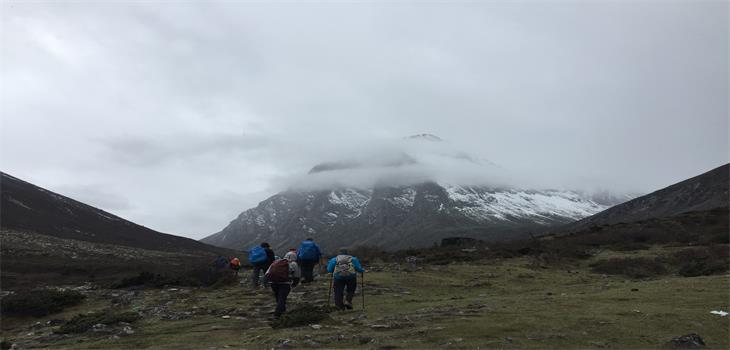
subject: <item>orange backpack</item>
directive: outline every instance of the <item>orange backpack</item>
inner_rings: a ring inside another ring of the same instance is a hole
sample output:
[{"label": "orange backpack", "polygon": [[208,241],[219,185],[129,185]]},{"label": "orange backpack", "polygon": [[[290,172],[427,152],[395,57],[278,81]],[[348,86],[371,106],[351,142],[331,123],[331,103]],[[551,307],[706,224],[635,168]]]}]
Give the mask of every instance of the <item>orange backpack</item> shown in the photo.
[{"label": "orange backpack", "polygon": [[239,259],[234,257],[230,262],[230,264],[231,268],[236,270],[240,269],[240,261]]}]

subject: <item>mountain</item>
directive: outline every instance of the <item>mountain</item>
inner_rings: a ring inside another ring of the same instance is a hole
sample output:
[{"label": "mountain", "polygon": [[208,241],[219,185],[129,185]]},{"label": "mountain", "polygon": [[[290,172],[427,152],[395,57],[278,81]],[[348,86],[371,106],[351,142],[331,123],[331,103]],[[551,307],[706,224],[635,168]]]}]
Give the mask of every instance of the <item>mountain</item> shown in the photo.
[{"label": "mountain", "polygon": [[[383,150],[349,157],[344,160],[315,165],[303,179],[304,186],[294,186],[263,201],[256,207],[243,212],[224,229],[203,239],[205,243],[235,249],[248,248],[265,240],[280,250],[295,247],[304,239],[311,236],[328,251],[341,246],[375,246],[389,250],[430,246],[444,238],[456,236],[492,240],[506,240],[544,232],[552,228],[592,215],[624,200],[609,194],[591,194],[565,190],[533,190],[503,184],[498,180],[508,178],[500,167],[488,161],[453,148],[439,137],[427,133],[405,138],[397,145],[390,145]],[[474,185],[474,179],[495,179],[493,185]]]},{"label": "mountain", "polygon": [[175,252],[188,251],[215,253],[222,250],[195,240],[158,232],[131,222],[109,213],[29,183],[0,171],[0,190],[1,196],[0,229],[36,233],[60,238],[154,250]]},{"label": "mountain", "polygon": [[401,187],[377,187],[367,190],[351,188],[303,192],[290,190],[277,194],[262,202],[255,208],[247,210],[220,232],[203,239],[205,243],[228,248],[246,248],[266,240],[279,250],[297,246],[300,241],[310,236],[327,249],[334,249],[339,246],[377,246],[387,249],[430,246],[446,237],[460,236],[491,240],[509,239],[544,231],[548,228],[574,221],[607,208],[573,191],[535,191],[441,184],[431,182]]},{"label": "mountain", "polygon": [[728,208],[730,201],[729,189],[730,179],[730,164],[726,164],[697,176],[629,201],[565,226],[560,230],[565,232],[580,231],[592,227],[641,221],[649,219],[672,217],[684,213],[706,211],[721,208]]}]

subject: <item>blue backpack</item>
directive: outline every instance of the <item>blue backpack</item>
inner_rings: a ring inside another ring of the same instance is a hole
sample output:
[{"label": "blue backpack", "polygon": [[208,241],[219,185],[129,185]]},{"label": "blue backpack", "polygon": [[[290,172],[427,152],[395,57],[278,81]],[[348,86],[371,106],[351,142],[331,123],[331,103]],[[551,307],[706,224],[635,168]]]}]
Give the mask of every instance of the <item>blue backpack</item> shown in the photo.
[{"label": "blue backpack", "polygon": [[320,252],[318,246],[312,241],[303,241],[298,249],[297,254],[298,260],[315,261],[319,259]]},{"label": "blue backpack", "polygon": [[261,263],[267,261],[267,256],[265,248],[264,248],[260,246],[256,246],[249,251],[249,255],[248,258],[250,263],[255,264]]}]

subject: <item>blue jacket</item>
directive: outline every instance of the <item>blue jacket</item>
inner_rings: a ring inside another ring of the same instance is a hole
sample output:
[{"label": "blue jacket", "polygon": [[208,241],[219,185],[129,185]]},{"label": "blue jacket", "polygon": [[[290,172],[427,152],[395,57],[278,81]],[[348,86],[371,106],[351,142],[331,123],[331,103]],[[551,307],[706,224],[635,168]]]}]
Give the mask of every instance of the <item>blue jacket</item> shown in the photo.
[{"label": "blue jacket", "polygon": [[[328,266],[327,267],[327,271],[333,274],[336,263],[337,255],[329,260]],[[354,267],[357,272],[361,273],[365,272],[357,258],[353,256],[352,261]],[[355,279],[358,275],[354,274],[350,276],[334,276],[334,280],[346,280]]]}]

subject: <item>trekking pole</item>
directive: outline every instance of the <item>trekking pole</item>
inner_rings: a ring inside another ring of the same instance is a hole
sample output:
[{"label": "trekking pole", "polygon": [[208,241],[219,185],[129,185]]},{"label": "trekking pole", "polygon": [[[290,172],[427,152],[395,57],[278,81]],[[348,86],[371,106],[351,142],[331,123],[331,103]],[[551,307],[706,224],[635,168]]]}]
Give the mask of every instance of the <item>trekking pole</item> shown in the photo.
[{"label": "trekking pole", "polygon": [[333,274],[330,274],[330,280],[328,292],[327,306],[329,307],[330,305],[331,293],[332,293],[333,275],[335,273],[331,273]]},{"label": "trekking pole", "polygon": [[364,283],[364,272],[362,272],[361,275],[362,276],[361,283],[362,304],[362,309],[364,312],[365,308],[365,300]]}]

